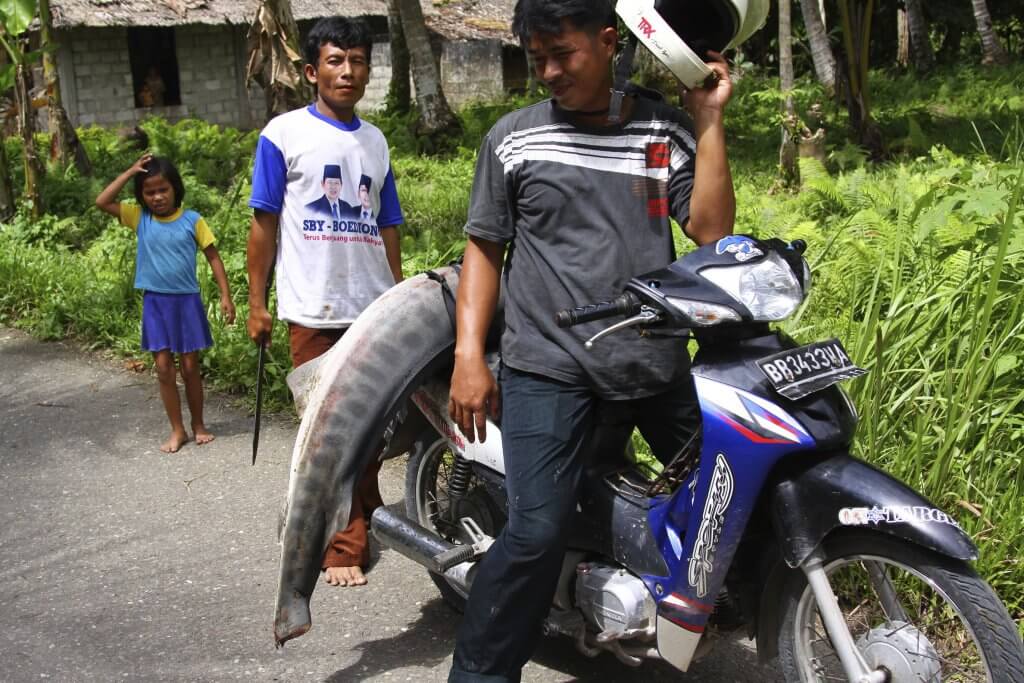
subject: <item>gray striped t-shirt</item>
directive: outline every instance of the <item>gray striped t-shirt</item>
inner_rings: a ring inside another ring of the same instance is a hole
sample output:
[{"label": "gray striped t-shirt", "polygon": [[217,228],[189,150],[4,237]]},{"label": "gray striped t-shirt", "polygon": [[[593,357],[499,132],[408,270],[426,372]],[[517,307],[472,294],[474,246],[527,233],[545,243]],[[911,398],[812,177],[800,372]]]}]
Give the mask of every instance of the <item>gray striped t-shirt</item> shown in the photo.
[{"label": "gray striped t-shirt", "polygon": [[631,119],[622,126],[591,128],[574,125],[570,115],[548,100],[504,116],[487,135],[479,152],[466,232],[475,237],[499,243],[511,243],[513,252],[505,274],[505,329],[502,341],[503,361],[512,368],[591,388],[599,395],[613,400],[657,394],[689,372],[685,338],[641,338],[632,329],[610,335],[588,352],[582,342],[616,320],[595,322],[561,330],[553,321],[558,310],[615,298],[630,277],[664,267],[675,258],[669,216],[686,226],[694,173],[695,143],[690,122],[683,113],[663,103],[637,97]]}]

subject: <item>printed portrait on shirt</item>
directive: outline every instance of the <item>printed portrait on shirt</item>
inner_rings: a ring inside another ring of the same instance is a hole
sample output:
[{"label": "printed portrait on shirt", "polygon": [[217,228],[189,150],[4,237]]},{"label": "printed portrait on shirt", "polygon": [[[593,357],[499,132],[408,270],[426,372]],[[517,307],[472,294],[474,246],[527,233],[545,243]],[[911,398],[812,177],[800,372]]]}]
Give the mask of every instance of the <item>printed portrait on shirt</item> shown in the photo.
[{"label": "printed portrait on shirt", "polygon": [[360,178],[358,190],[358,196],[360,205],[357,209],[360,218],[364,220],[369,220],[374,218],[373,209],[370,196],[372,185],[372,179],[368,176],[364,174]]},{"label": "printed portrait on shirt", "polygon": [[324,166],[322,181],[323,196],[307,204],[307,208],[319,214],[327,216],[337,220],[356,217],[360,215],[359,207],[351,205],[341,199],[343,183],[340,164],[328,164]]}]

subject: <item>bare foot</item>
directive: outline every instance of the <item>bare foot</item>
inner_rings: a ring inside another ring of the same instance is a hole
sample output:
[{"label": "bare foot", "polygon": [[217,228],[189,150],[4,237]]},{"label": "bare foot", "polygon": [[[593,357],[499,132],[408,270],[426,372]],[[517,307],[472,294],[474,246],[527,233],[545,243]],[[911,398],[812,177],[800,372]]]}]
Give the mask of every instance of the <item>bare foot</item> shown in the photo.
[{"label": "bare foot", "polygon": [[193,425],[194,437],[197,445],[202,445],[212,441],[216,438],[212,433],[208,431],[205,425]]},{"label": "bare foot", "polygon": [[186,432],[182,431],[173,431],[168,440],[161,444],[160,449],[162,452],[169,453],[176,453],[183,445],[189,441],[189,438]]},{"label": "bare foot", "polygon": [[360,567],[355,566],[353,567],[330,567],[325,570],[324,579],[330,585],[343,587],[350,586],[359,586],[366,585],[367,581]]}]

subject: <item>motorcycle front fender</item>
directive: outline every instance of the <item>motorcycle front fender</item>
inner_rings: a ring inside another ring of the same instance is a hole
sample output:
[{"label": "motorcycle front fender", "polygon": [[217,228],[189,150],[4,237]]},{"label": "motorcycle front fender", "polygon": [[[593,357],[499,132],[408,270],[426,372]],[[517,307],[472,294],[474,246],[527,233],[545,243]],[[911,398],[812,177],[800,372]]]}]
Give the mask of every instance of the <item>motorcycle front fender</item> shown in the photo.
[{"label": "motorcycle front fender", "polygon": [[774,487],[772,505],[772,521],[786,564],[792,568],[800,566],[829,533],[839,528],[864,527],[900,538],[955,559],[974,560],[978,554],[977,547],[952,517],[939,509],[922,496],[888,474],[845,453],[838,453],[796,472],[785,475]]}]

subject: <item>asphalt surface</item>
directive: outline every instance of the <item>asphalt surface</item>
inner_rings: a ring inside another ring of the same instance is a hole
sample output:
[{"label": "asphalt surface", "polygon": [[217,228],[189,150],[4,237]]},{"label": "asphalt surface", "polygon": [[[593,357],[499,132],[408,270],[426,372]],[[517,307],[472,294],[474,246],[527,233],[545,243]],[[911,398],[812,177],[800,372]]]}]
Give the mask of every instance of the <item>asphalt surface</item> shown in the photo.
[{"label": "asphalt surface", "polygon": [[[0,680],[5,681],[445,681],[459,616],[445,604],[423,570],[391,550],[377,551],[368,587],[340,589],[320,584],[312,599],[313,630],[279,650],[273,647],[272,624],[279,555],[276,531],[297,423],[288,416],[271,416],[263,422],[259,462],[250,467],[252,419],[221,396],[207,396],[206,422],[218,439],[201,447],[188,443],[179,454],[162,454],[157,447],[169,430],[153,378],[67,344],[40,343],[17,331],[0,327]],[[725,641],[684,675],[657,661],[632,670],[606,652],[591,660],[577,653],[566,639],[547,639],[524,671],[523,681],[606,681],[769,682],[781,679],[774,668],[762,669],[749,645]],[[401,504],[405,458],[386,462],[380,482],[386,504]]]}]

